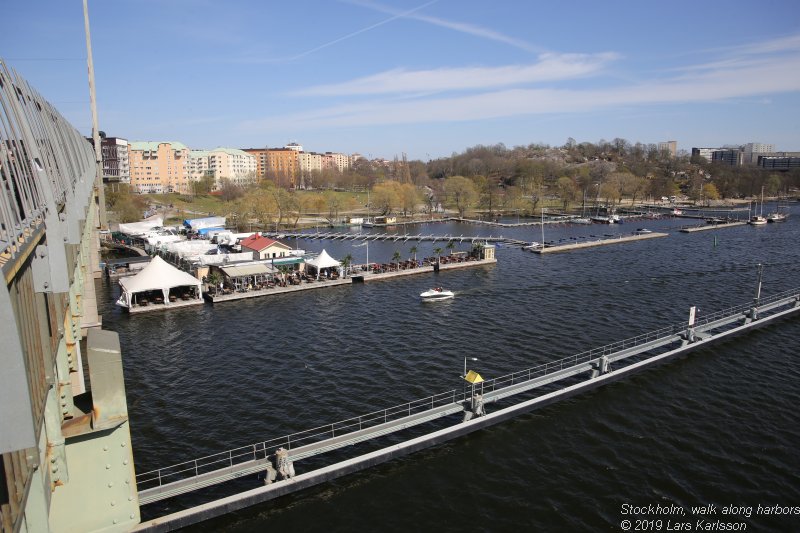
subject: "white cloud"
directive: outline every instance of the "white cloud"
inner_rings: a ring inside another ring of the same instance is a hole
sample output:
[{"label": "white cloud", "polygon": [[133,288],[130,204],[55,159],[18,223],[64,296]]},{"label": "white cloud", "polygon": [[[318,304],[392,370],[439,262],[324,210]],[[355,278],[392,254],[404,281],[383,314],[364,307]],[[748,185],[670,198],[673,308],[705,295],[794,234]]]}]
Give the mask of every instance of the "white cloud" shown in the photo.
[{"label": "white cloud", "polygon": [[[763,98],[775,94],[800,92],[800,52],[772,54],[757,58],[754,51],[746,60],[722,61],[707,64],[697,69],[688,66],[670,77],[654,78],[639,82],[617,82],[615,86],[574,89],[553,87],[545,88],[510,88],[503,90],[491,90],[539,80],[549,75],[559,80],[569,77],[564,66],[574,62],[574,72],[593,73],[591,65],[604,64],[594,56],[550,56],[553,62],[545,66],[546,61],[527,67],[501,67],[478,69],[450,69],[414,72],[394,71],[338,85],[313,88],[308,94],[336,95],[341,94],[382,95],[434,86],[440,90],[465,88],[450,81],[457,72],[474,89],[486,91],[479,94],[448,96],[414,96],[404,99],[382,99],[362,100],[358,103],[335,105],[300,113],[244,123],[242,127],[249,131],[285,127],[317,128],[420,123],[451,123],[538,114],[586,112],[605,109],[653,105],[727,101],[738,98]],[[787,46],[765,43],[761,46],[750,46],[749,50],[787,50]],[[481,76],[495,79],[481,83]]]},{"label": "white cloud", "polygon": [[543,54],[539,62],[531,65],[513,65],[493,67],[468,67],[410,71],[403,69],[395,69],[342,83],[317,86],[301,90],[294,94],[331,96],[406,93],[426,93],[456,90],[472,90],[569,79],[595,74],[619,56],[613,53],[602,53],[598,54]]}]

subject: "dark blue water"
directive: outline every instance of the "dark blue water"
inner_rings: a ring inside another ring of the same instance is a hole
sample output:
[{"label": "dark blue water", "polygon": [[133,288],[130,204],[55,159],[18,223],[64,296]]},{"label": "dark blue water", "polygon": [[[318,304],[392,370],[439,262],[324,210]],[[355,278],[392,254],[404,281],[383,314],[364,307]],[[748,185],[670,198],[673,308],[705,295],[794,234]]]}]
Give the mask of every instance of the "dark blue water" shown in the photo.
[{"label": "dark blue water", "polygon": [[[692,304],[703,314],[747,302],[754,296],[757,263],[765,264],[763,292],[767,295],[800,285],[800,210],[795,203],[789,222],[761,227],[748,226],[691,234],[676,232],[687,220],[659,220],[611,226],[546,227],[545,241],[582,235],[631,232],[639,226],[671,233],[665,238],[544,256],[509,247],[497,248],[497,265],[449,272],[130,317],[111,306],[119,289],[105,287],[104,327],[120,332],[137,472],[276,437],[459,387],[464,355],[481,359],[471,365],[485,377],[493,377],[685,320]],[[408,531],[620,530],[621,515],[622,504],[715,504],[800,506],[800,360],[797,349],[800,319],[790,318],[617,383],[410,457],[201,525],[216,531],[341,531],[359,530]],[[408,233],[501,236],[541,241],[540,228],[504,228],[437,223]],[[370,242],[370,261],[389,261],[396,250],[406,257],[416,245],[418,256],[433,255],[431,243]],[[365,261],[366,249],[346,242],[299,241],[299,247]],[[800,515],[777,518],[754,515],[744,519],[749,531],[800,530]],[[434,284],[456,291],[456,299],[431,305],[419,302],[418,294]],[[145,507],[145,516],[167,513],[202,501],[199,495]],[[260,480],[238,480],[238,490],[258,486]]]}]

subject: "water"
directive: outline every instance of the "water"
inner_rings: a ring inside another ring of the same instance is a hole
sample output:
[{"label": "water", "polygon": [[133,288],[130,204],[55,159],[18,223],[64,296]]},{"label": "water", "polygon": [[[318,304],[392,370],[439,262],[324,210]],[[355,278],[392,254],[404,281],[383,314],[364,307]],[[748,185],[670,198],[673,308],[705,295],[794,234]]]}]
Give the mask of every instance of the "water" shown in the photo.
[{"label": "water", "polygon": [[[701,315],[750,301],[756,286],[756,264],[765,263],[764,295],[800,286],[800,209],[794,204],[788,223],[687,234],[675,231],[685,220],[640,221],[617,226],[545,227],[546,241],[585,234],[628,233],[639,227],[670,232],[670,237],[541,257],[512,247],[499,247],[495,266],[291,294],[131,317],[112,307],[119,288],[107,287],[99,292],[105,327],[120,332],[136,465],[140,472],[275,437],[459,387],[464,355],[480,359],[469,366],[490,378],[685,320],[693,304]],[[695,505],[800,505],[800,413],[800,365],[796,353],[800,319],[794,317],[703,349],[667,365],[415,455],[200,525],[196,529],[237,532],[257,530],[328,531],[370,530],[405,531],[412,527],[439,531],[620,530],[624,503]],[[412,234],[490,235],[540,241],[539,227],[516,229],[450,224],[407,229]],[[370,261],[389,261],[395,250],[407,258],[413,245],[419,257],[432,255],[437,243],[370,242]],[[363,262],[367,251],[351,242],[298,241],[297,246]],[[743,519],[755,531],[800,530],[800,516],[775,518],[754,515]],[[147,518],[199,503],[199,494],[144,507]],[[443,286],[456,292],[454,300],[423,305],[417,295],[431,286]],[[216,494],[258,486],[261,482],[250,477]]]}]

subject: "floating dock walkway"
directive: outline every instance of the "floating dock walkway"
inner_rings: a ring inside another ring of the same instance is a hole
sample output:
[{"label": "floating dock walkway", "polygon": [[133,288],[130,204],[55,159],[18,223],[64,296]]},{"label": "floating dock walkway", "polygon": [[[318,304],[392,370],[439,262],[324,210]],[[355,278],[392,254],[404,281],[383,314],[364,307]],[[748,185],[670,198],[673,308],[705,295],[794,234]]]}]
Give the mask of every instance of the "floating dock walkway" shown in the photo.
[{"label": "floating dock walkway", "polygon": [[644,240],[670,236],[666,233],[654,233],[642,234],[614,237],[588,241],[563,244],[540,246],[526,246],[525,249],[540,254],[564,252],[587,248]]},{"label": "floating dock walkway", "polygon": [[[695,319],[695,309],[691,307],[688,321],[499,377],[355,417],[137,475],[140,504],[144,505],[251,474],[265,473],[266,483],[241,493],[142,523],[133,531],[170,531],[291,493],[433,446],[575,395],[628,377],[651,366],[666,362],[712,342],[742,333],[800,311],[800,288],[760,299],[760,278],[758,291],[753,302]],[[343,459],[337,456],[330,464],[305,473],[297,473],[294,466],[308,458],[338,450],[340,455],[348,452],[353,445],[423,425],[434,424],[429,432],[392,445]],[[485,405],[500,402],[496,411],[487,414]],[[510,401],[521,393],[529,393],[524,398]]]},{"label": "floating dock walkway", "polygon": [[737,221],[735,222],[728,222],[716,224],[708,224],[682,228],[679,231],[683,233],[690,233],[713,230],[740,226],[747,225],[747,222],[741,221]]}]

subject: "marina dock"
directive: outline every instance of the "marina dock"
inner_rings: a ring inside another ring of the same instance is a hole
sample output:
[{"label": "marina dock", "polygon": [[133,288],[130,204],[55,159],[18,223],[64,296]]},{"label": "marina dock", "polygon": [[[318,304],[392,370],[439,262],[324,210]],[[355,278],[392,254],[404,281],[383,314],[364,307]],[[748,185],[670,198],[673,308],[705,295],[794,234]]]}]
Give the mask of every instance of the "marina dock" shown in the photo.
[{"label": "marina dock", "polygon": [[747,225],[747,222],[741,221],[734,222],[730,222],[717,224],[708,224],[695,226],[691,227],[681,228],[679,231],[682,233],[690,233],[720,229],[734,227],[738,226]]},{"label": "marina dock", "polygon": [[623,236],[583,242],[541,247],[534,248],[530,247],[525,247],[535,253],[542,254],[564,252],[587,248],[644,240],[656,238],[667,237],[668,233],[646,233],[646,234]]}]

